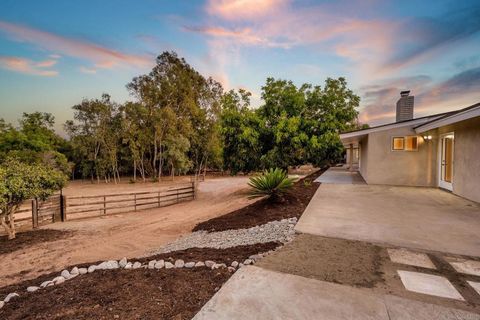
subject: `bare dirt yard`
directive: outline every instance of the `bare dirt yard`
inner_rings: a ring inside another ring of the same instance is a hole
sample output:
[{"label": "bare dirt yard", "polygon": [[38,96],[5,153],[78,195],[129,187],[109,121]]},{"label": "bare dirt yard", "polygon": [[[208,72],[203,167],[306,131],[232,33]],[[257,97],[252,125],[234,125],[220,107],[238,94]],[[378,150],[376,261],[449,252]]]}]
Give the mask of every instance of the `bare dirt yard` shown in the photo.
[{"label": "bare dirt yard", "polygon": [[[197,223],[228,213],[251,203],[246,196],[248,177],[214,177],[200,183],[196,200],[165,207],[103,217],[52,224],[42,227],[39,231],[29,232],[8,244],[9,249],[0,251],[2,266],[0,270],[0,287],[23,280],[34,278],[40,274],[60,270],[65,266],[99,260],[138,257],[154,250],[184,234],[189,233]],[[147,183],[108,185],[103,184],[75,183],[68,186],[63,192],[68,195],[90,195],[95,194],[152,190],[152,188],[158,188],[158,184]],[[0,238],[0,247],[8,240]],[[19,249],[14,247],[16,241]]]}]

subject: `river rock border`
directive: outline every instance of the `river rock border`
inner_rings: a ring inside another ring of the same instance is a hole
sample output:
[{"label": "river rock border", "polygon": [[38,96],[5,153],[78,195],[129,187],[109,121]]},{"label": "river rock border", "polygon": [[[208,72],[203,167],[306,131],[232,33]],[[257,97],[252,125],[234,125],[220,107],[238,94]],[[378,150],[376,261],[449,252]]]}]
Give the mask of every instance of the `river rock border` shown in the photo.
[{"label": "river rock border", "polygon": [[[153,260],[143,264],[140,261],[130,262],[125,257],[118,261],[114,260],[104,261],[97,265],[91,265],[87,268],[79,268],[75,266],[69,271],[65,269],[56,277],[51,280],[44,281],[38,286],[30,286],[26,288],[26,291],[32,293],[47,287],[58,285],[82,275],[90,274],[98,270],[107,270],[124,269],[128,270],[145,269],[175,269],[190,268],[205,267],[214,270],[221,268],[227,268],[229,272],[235,272],[237,269],[247,265],[251,265],[274,251],[274,250],[263,253],[256,254],[250,256],[242,262],[234,261],[228,266],[224,263],[220,263],[212,260],[200,261],[192,261],[186,262],[182,259],[178,259],[173,263],[164,259],[158,260]],[[0,309],[1,309],[12,300],[20,296],[17,292],[11,292],[1,301],[0,299]]]}]

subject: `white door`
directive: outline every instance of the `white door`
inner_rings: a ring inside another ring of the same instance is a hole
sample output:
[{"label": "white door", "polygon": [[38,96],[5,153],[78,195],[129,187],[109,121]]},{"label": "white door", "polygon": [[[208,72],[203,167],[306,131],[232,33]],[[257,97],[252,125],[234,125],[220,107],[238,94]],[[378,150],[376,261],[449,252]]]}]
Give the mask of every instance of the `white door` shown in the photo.
[{"label": "white door", "polygon": [[449,133],[440,136],[439,154],[439,170],[440,168],[439,177],[439,186],[442,188],[447,189],[451,191],[453,190],[453,181],[454,159],[454,133]]}]

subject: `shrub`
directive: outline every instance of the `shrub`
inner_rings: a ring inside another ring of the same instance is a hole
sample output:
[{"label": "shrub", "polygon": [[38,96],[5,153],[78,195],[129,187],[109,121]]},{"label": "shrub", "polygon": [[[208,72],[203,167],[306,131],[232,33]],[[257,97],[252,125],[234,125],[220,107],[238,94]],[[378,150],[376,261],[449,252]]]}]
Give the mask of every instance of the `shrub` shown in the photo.
[{"label": "shrub", "polygon": [[252,198],[267,196],[269,198],[276,200],[280,199],[293,185],[294,179],[288,177],[287,172],[281,169],[277,168],[273,169],[265,170],[261,175],[255,176],[250,178],[249,185],[252,189],[250,196]]}]

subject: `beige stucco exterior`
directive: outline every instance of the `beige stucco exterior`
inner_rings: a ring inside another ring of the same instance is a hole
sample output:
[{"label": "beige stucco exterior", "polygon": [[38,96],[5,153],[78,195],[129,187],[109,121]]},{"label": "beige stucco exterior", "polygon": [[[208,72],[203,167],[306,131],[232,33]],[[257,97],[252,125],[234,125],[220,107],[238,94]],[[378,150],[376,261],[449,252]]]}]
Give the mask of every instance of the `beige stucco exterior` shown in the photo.
[{"label": "beige stucco exterior", "polygon": [[[426,133],[437,137],[445,133],[454,132],[454,159],[453,182],[453,193],[474,201],[480,202],[480,118],[475,118],[439,128]],[[437,150],[436,154],[439,154],[438,143],[437,144]],[[439,170],[437,165],[436,170],[438,175]]]},{"label": "beige stucco exterior", "polygon": [[[360,159],[359,172],[368,184],[408,186],[439,187],[440,160],[439,138],[442,133],[454,132],[454,152],[452,193],[480,203],[480,117],[475,118],[470,119],[434,129],[420,134],[415,131],[416,125],[389,127],[364,134],[359,134],[358,138]],[[418,136],[418,151],[392,151],[392,138],[397,136]],[[424,135],[431,136],[431,140],[424,140]]]}]

